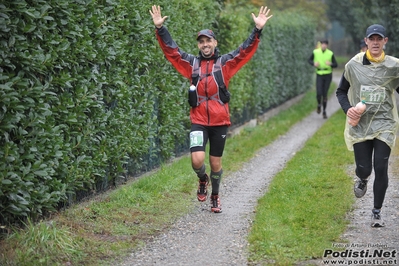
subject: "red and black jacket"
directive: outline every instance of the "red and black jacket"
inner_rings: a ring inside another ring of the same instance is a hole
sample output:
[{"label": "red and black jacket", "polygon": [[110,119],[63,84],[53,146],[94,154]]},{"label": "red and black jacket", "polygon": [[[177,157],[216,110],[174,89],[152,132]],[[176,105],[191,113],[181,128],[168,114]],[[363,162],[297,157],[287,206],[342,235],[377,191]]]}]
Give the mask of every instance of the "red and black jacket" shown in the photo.
[{"label": "red and black jacket", "polygon": [[161,48],[168,59],[180,74],[191,80],[193,71],[194,61],[200,59],[201,65],[201,78],[197,86],[197,92],[199,96],[202,96],[208,100],[202,102],[196,107],[191,108],[190,115],[191,123],[209,126],[231,126],[228,103],[223,104],[219,101],[211,99],[210,96],[218,93],[218,86],[212,74],[214,65],[217,58],[221,57],[222,72],[224,83],[228,89],[230,79],[236,74],[238,70],[248,62],[255,53],[259,43],[261,31],[255,28],[247,39],[235,50],[227,54],[219,55],[217,48],[212,58],[203,58],[200,53],[199,57],[185,52],[180,49],[172,38],[166,27],[156,28],[156,35]]}]

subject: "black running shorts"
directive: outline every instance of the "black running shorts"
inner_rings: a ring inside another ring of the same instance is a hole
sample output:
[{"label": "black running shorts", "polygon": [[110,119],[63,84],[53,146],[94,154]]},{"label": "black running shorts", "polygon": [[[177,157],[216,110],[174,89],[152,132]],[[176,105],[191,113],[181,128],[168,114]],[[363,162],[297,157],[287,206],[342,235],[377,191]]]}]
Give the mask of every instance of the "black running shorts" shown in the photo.
[{"label": "black running shorts", "polygon": [[200,151],[204,151],[209,138],[210,148],[209,155],[217,157],[222,157],[224,149],[227,136],[227,132],[228,126],[205,126],[196,124],[192,124],[190,134],[190,151],[193,152]]}]

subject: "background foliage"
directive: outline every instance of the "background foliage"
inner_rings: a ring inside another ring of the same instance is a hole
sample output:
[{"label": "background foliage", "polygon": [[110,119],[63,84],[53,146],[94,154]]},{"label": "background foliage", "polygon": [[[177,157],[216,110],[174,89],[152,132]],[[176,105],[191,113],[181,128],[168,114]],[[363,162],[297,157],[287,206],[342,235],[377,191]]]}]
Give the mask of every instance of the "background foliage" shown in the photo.
[{"label": "background foliage", "polygon": [[344,27],[346,32],[350,35],[354,43],[354,47],[358,47],[360,40],[364,38],[367,27],[373,24],[381,24],[385,26],[389,40],[386,46],[386,50],[387,54],[399,57],[399,0],[384,0],[380,1],[364,0],[355,0],[343,1],[325,0],[328,7],[327,14],[330,20],[337,20]]},{"label": "background foliage", "polygon": [[[187,135],[189,123],[186,90],[188,84],[165,59],[154,36],[154,29],[148,11],[153,3],[149,1],[106,0],[40,0],[34,1],[15,0],[3,1],[0,5],[0,182],[0,226],[28,218],[38,218],[86,196],[124,182],[128,176],[133,176],[153,168],[187,150]],[[239,72],[229,85],[234,97],[231,104],[233,122],[238,125],[279,104],[311,87],[311,67],[304,67],[312,45],[302,38],[304,33],[312,35],[308,30],[312,22],[303,15],[290,13],[292,19],[284,20],[285,15],[276,13],[263,32],[262,43],[253,60]],[[241,5],[240,9],[233,8],[234,2],[224,7],[222,1],[199,1],[165,0],[157,2],[163,9],[163,15],[169,16],[166,25],[176,41],[183,50],[196,55],[195,34],[201,28],[213,28],[220,36],[221,51],[225,53],[234,49],[247,38],[253,27],[251,12],[257,13],[258,7]]]},{"label": "background foliage", "polygon": [[289,11],[290,13],[294,13],[299,12],[305,15],[309,19],[315,22],[314,27],[319,31],[323,31],[327,28],[329,21],[325,15],[325,11],[327,7],[324,0],[319,0],[251,0],[252,3],[259,6],[260,5],[266,6],[271,9],[275,11]]}]

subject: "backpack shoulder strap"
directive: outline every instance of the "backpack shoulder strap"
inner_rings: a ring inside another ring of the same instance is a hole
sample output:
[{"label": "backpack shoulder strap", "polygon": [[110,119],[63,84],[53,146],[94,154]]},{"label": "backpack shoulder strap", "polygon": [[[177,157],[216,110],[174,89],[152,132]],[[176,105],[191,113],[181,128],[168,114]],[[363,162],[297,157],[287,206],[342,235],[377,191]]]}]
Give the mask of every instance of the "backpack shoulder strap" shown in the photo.
[{"label": "backpack shoulder strap", "polygon": [[228,103],[230,99],[230,94],[224,82],[223,74],[222,72],[221,57],[219,57],[215,62],[213,68],[212,74],[217,84],[218,88],[218,92],[210,97],[213,100],[217,100],[220,104]]},{"label": "backpack shoulder strap", "polygon": [[195,86],[197,86],[198,82],[200,81],[201,67],[200,68],[201,62],[199,57],[196,57],[195,59],[194,57],[193,68],[191,80],[191,84]]},{"label": "backpack shoulder strap", "polygon": [[[229,102],[230,98],[230,94],[224,82],[223,74],[222,72],[221,57],[217,57],[219,58],[214,59],[213,69],[211,74],[214,78],[218,87],[218,92],[208,98],[207,97],[198,95],[198,104],[209,99],[211,100],[215,100],[222,104]],[[191,85],[197,86],[199,81],[201,80],[201,61],[199,57],[195,57],[193,64],[193,69],[191,79]]]},{"label": "backpack shoulder strap", "polygon": [[219,88],[223,86],[225,86],[224,80],[222,72],[221,59],[221,57],[220,57],[216,59],[215,58],[215,62],[213,68],[212,74],[214,77],[217,84]]}]

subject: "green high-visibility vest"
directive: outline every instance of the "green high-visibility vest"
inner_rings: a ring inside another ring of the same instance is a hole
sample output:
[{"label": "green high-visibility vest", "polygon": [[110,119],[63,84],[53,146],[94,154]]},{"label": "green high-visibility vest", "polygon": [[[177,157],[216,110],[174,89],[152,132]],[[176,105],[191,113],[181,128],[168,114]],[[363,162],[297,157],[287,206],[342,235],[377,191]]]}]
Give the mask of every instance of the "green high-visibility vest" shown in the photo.
[{"label": "green high-visibility vest", "polygon": [[319,75],[323,75],[332,73],[332,67],[326,64],[325,62],[327,61],[332,62],[332,59],[333,53],[331,50],[327,49],[323,52],[322,49],[318,48],[320,49],[316,49],[313,51],[314,57],[314,62],[319,62],[319,66],[316,69],[316,73]]}]

